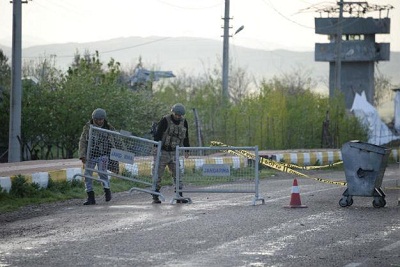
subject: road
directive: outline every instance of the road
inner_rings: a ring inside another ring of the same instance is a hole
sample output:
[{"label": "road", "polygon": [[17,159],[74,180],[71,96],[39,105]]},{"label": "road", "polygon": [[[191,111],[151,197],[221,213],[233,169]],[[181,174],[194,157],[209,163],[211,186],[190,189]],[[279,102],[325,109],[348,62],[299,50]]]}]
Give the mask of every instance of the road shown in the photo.
[{"label": "road", "polygon": [[[353,206],[342,208],[338,203],[346,187],[326,183],[282,173],[263,179],[260,184],[260,195],[265,198],[265,204],[251,205],[253,196],[248,194],[190,194],[193,204],[168,204],[173,195],[173,188],[161,189],[168,201],[158,205],[151,204],[151,197],[144,193],[115,193],[112,202],[105,203],[103,196],[97,196],[97,206],[82,206],[82,200],[74,200],[52,204],[27,207],[18,213],[0,214],[0,266],[209,266],[342,266],[346,267],[363,266],[400,266],[400,207],[398,203],[399,191],[391,189],[397,185],[399,179],[399,166],[394,164],[388,166],[381,186],[386,195],[386,207],[375,209],[372,205],[372,197],[354,197]],[[298,180],[302,204],[308,208],[284,208],[289,205],[294,177]],[[345,180],[344,171],[313,171],[310,175],[333,180]]]}]

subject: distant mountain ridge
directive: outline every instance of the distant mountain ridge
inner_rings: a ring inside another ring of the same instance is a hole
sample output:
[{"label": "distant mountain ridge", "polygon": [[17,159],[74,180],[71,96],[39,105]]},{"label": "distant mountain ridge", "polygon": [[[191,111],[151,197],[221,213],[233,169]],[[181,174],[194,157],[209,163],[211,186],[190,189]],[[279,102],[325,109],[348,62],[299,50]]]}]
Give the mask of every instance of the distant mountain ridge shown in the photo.
[{"label": "distant mountain ridge", "polygon": [[[166,37],[128,37],[88,43],[71,43],[44,45],[24,48],[22,54],[24,61],[56,55],[56,66],[65,71],[72,62],[74,54],[78,51],[81,55],[86,51],[93,53],[98,50],[103,63],[107,63],[112,58],[121,63],[123,69],[128,70],[134,68],[141,58],[145,67],[151,69],[173,71],[176,76],[183,72],[189,75],[202,74],[216,67],[221,66],[222,58],[222,42],[210,39],[183,37],[170,38]],[[258,79],[262,78],[269,79],[276,75],[280,75],[284,73],[290,73],[294,70],[301,68],[310,72],[313,79],[317,81],[327,89],[329,62],[314,62],[314,51],[297,52],[286,50],[273,50],[269,51],[236,46],[231,44],[229,50],[230,60],[235,68],[240,67],[248,71],[248,73]],[[400,52],[391,52],[391,61],[383,61],[378,64],[379,71],[391,79],[392,84],[400,85]],[[0,49],[8,56],[11,63],[11,48],[0,45]]]}]

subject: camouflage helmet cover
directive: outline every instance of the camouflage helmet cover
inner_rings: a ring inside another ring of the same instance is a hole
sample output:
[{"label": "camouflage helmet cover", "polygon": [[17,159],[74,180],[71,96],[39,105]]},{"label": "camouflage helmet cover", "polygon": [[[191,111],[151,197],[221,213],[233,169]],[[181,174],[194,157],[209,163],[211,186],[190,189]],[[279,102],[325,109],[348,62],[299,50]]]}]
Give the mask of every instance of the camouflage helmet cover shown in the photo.
[{"label": "camouflage helmet cover", "polygon": [[176,104],[172,106],[171,112],[175,113],[175,114],[183,116],[184,114],[185,116],[185,109],[184,105],[180,103],[176,103]]},{"label": "camouflage helmet cover", "polygon": [[106,111],[104,109],[98,108],[94,110],[92,114],[92,119],[105,119],[106,117]]}]

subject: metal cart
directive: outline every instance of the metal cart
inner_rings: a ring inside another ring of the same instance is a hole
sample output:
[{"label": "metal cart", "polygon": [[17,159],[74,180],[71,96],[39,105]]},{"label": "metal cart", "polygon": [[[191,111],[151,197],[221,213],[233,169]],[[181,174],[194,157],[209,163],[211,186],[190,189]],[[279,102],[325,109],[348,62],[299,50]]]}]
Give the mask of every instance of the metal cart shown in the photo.
[{"label": "metal cart", "polygon": [[358,141],[352,141],[344,144],[341,149],[347,184],[347,188],[344,192],[342,197],[339,202],[340,207],[345,207],[353,205],[353,196],[362,196],[373,197],[373,207],[377,208],[384,207],[386,204],[385,195],[381,188],[382,181],[387,164],[390,153],[390,148],[375,145]]}]

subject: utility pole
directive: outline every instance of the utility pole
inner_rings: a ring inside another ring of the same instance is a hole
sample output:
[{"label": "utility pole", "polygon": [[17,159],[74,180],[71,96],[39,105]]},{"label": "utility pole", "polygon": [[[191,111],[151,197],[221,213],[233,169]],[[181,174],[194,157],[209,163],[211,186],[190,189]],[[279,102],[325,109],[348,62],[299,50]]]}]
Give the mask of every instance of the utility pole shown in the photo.
[{"label": "utility pole", "polygon": [[[193,108],[194,115],[195,119],[196,130],[198,143],[198,146],[201,147],[203,146],[202,139],[201,127],[199,118],[198,113],[196,108]],[[200,153],[201,157],[203,154],[203,153],[201,150]]]},{"label": "utility pole", "polygon": [[223,50],[222,81],[222,95],[224,103],[226,103],[229,99],[229,87],[228,83],[229,77],[229,32],[230,27],[229,24],[230,19],[229,15],[230,11],[230,0],[225,0],[225,15],[223,19],[224,21],[224,25],[223,46]]},{"label": "utility pole", "polygon": [[8,153],[8,162],[21,162],[21,113],[22,91],[21,73],[22,57],[22,0],[12,0],[13,5],[12,38],[12,78],[11,85],[10,108],[9,140]]},{"label": "utility pole", "polygon": [[335,69],[335,90],[340,90],[341,86],[341,57],[342,43],[343,13],[343,4],[344,6],[343,0],[340,0],[339,7],[339,16],[337,22],[336,46],[336,50]]}]

